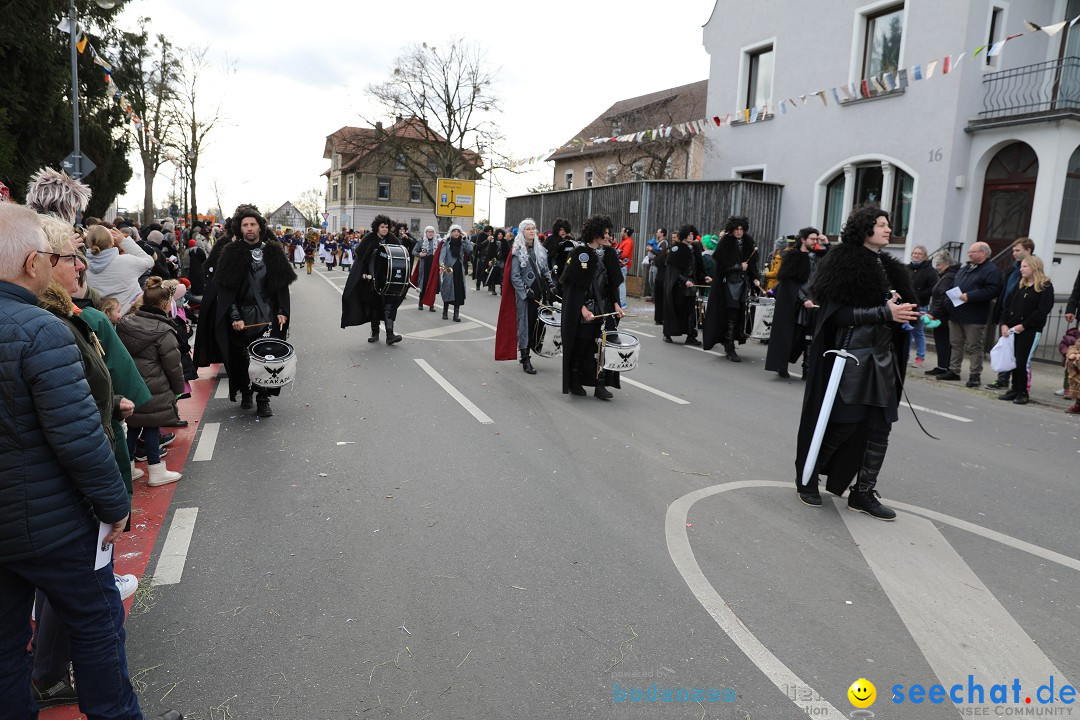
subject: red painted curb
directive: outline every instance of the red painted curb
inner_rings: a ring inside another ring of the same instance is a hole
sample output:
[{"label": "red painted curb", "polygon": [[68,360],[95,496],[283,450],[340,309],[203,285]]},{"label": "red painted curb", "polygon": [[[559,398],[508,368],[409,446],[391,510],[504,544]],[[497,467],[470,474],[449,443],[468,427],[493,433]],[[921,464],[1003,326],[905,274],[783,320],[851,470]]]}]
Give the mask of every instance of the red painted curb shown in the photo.
[{"label": "red painted curb", "polygon": [[[146,484],[147,476],[134,482],[132,528],[114,548],[114,567],[117,574],[134,574],[141,579],[145,575],[150,556],[160,533],[178,483],[152,488]],[[170,470],[181,472],[186,465],[192,444],[200,426],[203,415],[216,386],[220,365],[216,364],[199,370],[199,379],[191,382],[191,398],[178,401],[179,416],[190,424],[185,428],[163,428],[163,431],[175,432],[176,438],[168,448],[169,452],[164,461]],[[67,705],[40,711],[40,720],[85,720],[86,716],[79,712],[77,705]],[[134,599],[130,597],[125,603],[125,610],[129,612]],[[139,462],[139,467],[145,471],[145,464]]]}]

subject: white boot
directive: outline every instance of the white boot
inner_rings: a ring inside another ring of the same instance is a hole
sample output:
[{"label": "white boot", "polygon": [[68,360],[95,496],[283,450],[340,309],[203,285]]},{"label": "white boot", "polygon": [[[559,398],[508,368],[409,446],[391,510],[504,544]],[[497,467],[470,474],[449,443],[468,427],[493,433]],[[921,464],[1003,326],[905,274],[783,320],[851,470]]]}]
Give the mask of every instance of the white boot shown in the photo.
[{"label": "white boot", "polygon": [[156,464],[148,465],[149,477],[147,485],[153,487],[169,484],[177,481],[181,478],[181,474],[167,469],[164,463],[162,462]]},{"label": "white boot", "polygon": [[132,459],[131,464],[131,476],[133,481],[139,480],[143,477],[145,473],[141,469],[137,468],[134,461]]}]

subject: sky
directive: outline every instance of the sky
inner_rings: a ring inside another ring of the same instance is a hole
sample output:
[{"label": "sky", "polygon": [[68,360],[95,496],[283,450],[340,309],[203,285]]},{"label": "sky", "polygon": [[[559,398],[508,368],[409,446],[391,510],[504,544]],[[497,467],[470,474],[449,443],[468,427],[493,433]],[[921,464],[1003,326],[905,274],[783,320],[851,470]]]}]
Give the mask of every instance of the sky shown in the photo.
[{"label": "sky", "polygon": [[[226,212],[242,202],[253,202],[267,213],[313,187],[325,191],[324,171],[330,166],[323,153],[326,136],[346,125],[364,126],[364,118],[384,119],[365,89],[388,78],[396,58],[412,43],[442,44],[459,35],[479,42],[498,80],[494,92],[501,105],[495,119],[504,136],[503,151],[514,157],[527,158],[563,144],[616,101],[708,78],[708,56],[702,46],[702,30],[716,0],[673,0],[667,3],[604,3],[593,0],[551,0],[536,4],[501,0],[378,2],[367,0],[305,0],[301,3],[249,0],[131,0],[115,24],[126,31],[136,29],[139,17],[149,17],[151,33],[163,32],[179,47],[209,44],[210,64],[202,93],[207,109],[221,107],[224,123],[213,131],[201,156],[197,179],[200,211],[215,204],[212,189],[216,183]],[[549,162],[522,174],[496,171],[489,216],[487,183],[477,184],[476,216],[502,225],[504,198],[553,179]],[[136,210],[142,206],[141,165],[133,155],[134,176],[119,200],[121,209]],[[174,178],[172,164],[164,164],[154,185],[157,205],[169,194]]]}]

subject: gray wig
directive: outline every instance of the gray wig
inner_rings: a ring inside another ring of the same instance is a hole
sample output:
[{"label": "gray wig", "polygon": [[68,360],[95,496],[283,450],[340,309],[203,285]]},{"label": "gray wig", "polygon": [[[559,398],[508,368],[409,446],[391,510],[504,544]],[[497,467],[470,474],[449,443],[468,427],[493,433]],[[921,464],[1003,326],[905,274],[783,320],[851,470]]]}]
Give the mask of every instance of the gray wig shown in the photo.
[{"label": "gray wig", "polygon": [[92,192],[88,186],[64,173],[46,167],[33,174],[27,188],[26,205],[38,213],[55,215],[73,225],[79,213],[85,211],[89,203]]}]

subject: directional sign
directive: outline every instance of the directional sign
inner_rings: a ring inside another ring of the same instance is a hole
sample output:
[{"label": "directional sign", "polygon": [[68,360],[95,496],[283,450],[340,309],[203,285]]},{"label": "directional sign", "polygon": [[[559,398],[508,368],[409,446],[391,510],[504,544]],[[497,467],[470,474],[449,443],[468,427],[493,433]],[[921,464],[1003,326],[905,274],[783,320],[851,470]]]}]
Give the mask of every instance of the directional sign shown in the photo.
[{"label": "directional sign", "polygon": [[475,181],[440,178],[437,181],[437,192],[436,215],[440,217],[474,217],[474,207]]},{"label": "directional sign", "polygon": [[89,175],[97,166],[84,154],[81,155],[81,174],[76,174],[75,168],[77,155],[72,151],[61,163],[61,167],[64,172],[77,179],[83,178]]}]

